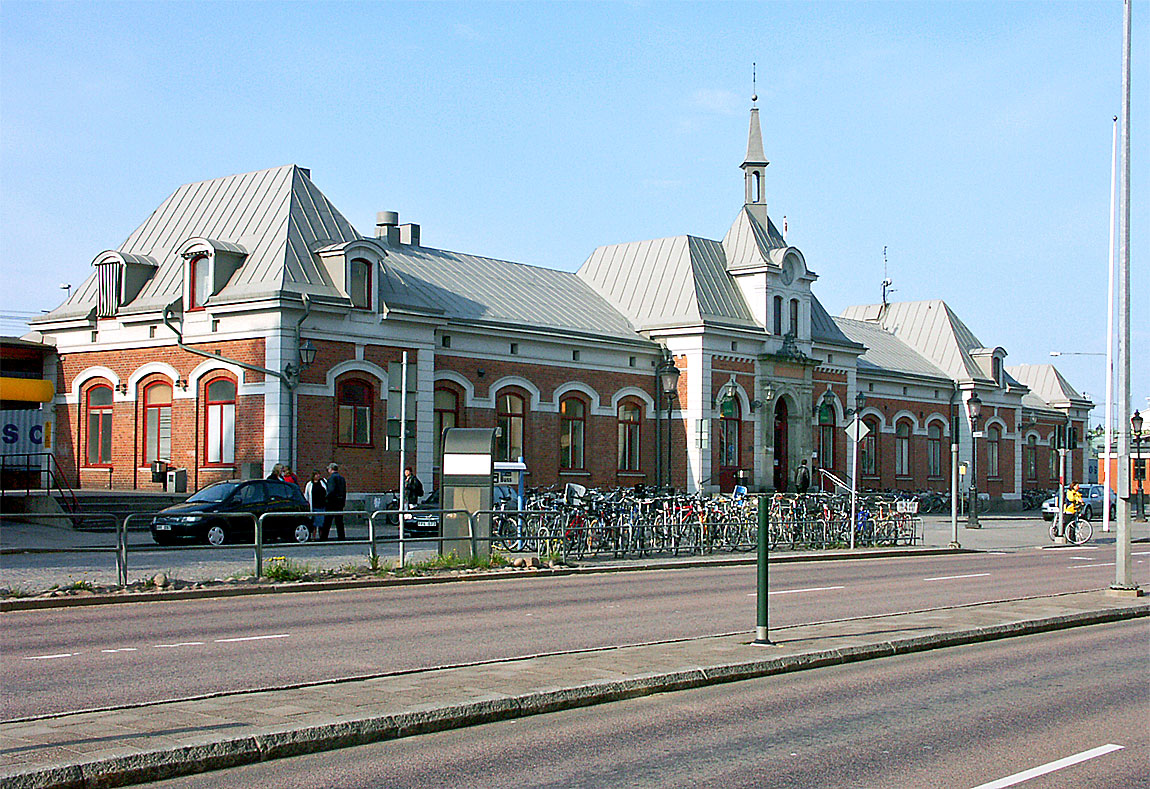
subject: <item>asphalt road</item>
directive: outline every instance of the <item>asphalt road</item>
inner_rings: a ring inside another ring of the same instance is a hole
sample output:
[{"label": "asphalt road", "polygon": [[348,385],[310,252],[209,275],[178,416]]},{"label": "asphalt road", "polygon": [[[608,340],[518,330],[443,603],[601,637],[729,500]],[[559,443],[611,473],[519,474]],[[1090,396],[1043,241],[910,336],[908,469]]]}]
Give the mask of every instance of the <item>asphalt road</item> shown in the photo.
[{"label": "asphalt road", "polygon": [[1057,632],[820,669],[561,712],[254,765],[159,783],[165,789],[201,787],[529,787],[796,787],[833,786],[962,788],[1009,785],[1028,774],[1025,787],[1081,787],[1127,789],[1150,786],[1150,750],[1147,630],[1144,620]]},{"label": "asphalt road", "polygon": [[[0,613],[3,628],[1,716],[7,719],[228,691],[270,687],[560,651],[749,631],[754,625],[755,568],[746,566],[459,583],[423,586]],[[1094,545],[1070,549],[786,564],[771,567],[771,627],[1044,594],[1104,588],[1113,580],[1113,554]],[[1145,587],[1150,581],[1148,550],[1138,546],[1134,578]]]}]

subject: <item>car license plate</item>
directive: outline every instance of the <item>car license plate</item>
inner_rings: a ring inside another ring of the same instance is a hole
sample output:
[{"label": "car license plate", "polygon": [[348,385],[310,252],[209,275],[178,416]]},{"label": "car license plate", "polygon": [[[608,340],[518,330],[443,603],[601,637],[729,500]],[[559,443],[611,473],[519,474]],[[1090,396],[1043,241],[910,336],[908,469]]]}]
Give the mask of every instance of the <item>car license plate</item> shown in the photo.
[{"label": "car license plate", "polygon": [[158,531],[170,531],[172,527],[168,524],[156,524],[154,528]]}]

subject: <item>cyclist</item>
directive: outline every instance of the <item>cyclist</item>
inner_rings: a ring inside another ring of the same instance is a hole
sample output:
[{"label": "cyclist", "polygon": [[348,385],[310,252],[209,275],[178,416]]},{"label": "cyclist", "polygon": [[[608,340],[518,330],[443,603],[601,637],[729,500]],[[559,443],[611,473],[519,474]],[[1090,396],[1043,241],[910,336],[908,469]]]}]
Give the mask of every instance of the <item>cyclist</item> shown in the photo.
[{"label": "cyclist", "polygon": [[1064,532],[1066,524],[1078,513],[1080,512],[1084,503],[1083,496],[1079,490],[1079,483],[1073,483],[1065,492],[1065,501],[1063,522],[1062,524]]}]

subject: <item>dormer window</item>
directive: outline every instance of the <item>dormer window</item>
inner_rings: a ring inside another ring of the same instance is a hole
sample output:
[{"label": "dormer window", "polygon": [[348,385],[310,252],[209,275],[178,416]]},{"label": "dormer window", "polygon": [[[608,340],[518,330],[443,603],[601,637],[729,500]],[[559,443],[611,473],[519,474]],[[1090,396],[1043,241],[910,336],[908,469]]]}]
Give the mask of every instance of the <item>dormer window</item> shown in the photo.
[{"label": "dormer window", "polygon": [[211,293],[211,282],[210,259],[206,253],[194,257],[188,261],[190,286],[189,305],[188,310],[198,310],[203,308]]},{"label": "dormer window", "polygon": [[97,289],[97,316],[102,318],[115,316],[121,307],[133,301],[154,274],[157,268],[156,261],[150,256],[109,250],[101,253],[92,261],[96,271]]},{"label": "dormer window", "polygon": [[992,364],[992,376],[994,380],[999,386],[1003,386],[1003,375],[1002,358],[997,355],[993,357]]},{"label": "dormer window", "polygon": [[204,309],[210,299],[221,291],[242,264],[247,255],[246,249],[238,244],[208,238],[198,237],[184,241],[178,252],[184,261],[184,298],[188,311]]},{"label": "dormer window", "polygon": [[371,309],[372,277],[372,267],[369,261],[362,259],[353,259],[350,263],[350,278],[348,291],[353,307],[360,309]]}]

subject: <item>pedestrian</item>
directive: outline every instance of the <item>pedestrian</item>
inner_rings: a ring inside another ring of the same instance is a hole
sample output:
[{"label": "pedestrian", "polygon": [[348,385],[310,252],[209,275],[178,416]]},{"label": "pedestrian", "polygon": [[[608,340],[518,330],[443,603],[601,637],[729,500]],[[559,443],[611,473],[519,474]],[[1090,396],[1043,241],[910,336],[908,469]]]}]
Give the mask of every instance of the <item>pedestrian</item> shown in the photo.
[{"label": "pedestrian", "polygon": [[328,467],[328,476],[326,482],[326,505],[328,513],[325,517],[323,526],[320,533],[319,540],[328,540],[332,523],[336,526],[338,540],[345,540],[344,517],[342,513],[346,505],[346,482],[344,478],[339,472],[338,464],[331,462]]},{"label": "pedestrian", "polygon": [[271,471],[266,478],[267,480],[278,481],[282,480],[282,475],[283,465],[278,463],[273,466]]},{"label": "pedestrian", "polygon": [[800,466],[796,472],[795,482],[798,494],[806,493],[810,486],[811,480],[810,472],[808,468],[806,459],[803,459]]},{"label": "pedestrian", "polygon": [[[313,471],[311,479],[306,485],[304,492],[305,497],[309,503],[311,511],[321,513],[326,510],[326,487],[323,474],[318,469]],[[310,538],[314,540],[318,539],[325,516],[315,514],[310,532]]]},{"label": "pedestrian", "polygon": [[299,481],[291,468],[285,465],[282,471],[282,480],[298,487],[300,487]]},{"label": "pedestrian", "polygon": [[411,466],[404,469],[404,500],[407,508],[417,505],[424,494],[424,488],[421,482],[415,474]]}]

